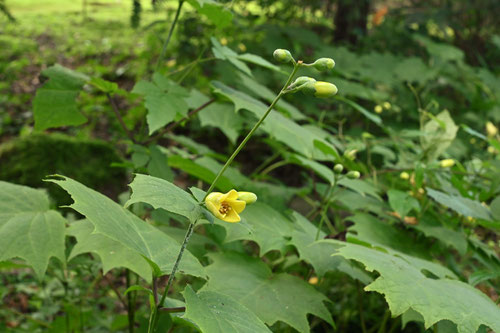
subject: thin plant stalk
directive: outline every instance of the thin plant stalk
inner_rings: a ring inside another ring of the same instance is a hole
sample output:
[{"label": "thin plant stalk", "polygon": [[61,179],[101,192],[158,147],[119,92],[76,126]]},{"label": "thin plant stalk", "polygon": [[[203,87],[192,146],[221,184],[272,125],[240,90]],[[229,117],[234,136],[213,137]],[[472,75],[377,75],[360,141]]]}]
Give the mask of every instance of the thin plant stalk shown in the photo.
[{"label": "thin plant stalk", "polygon": [[160,65],[163,61],[166,54],[166,51],[171,39],[174,30],[180,14],[182,6],[183,6],[184,0],[180,0],[177,9],[174,19],[174,20],[171,25],[168,35],[162,47],[162,50],[158,59],[155,70],[158,70]]},{"label": "thin plant stalk", "polygon": [[159,309],[163,304],[174,279],[174,277],[177,271],[184,252],[186,248],[190,238],[194,230],[195,224],[196,226],[197,221],[190,224],[186,233],[184,240],[182,244],[177,258],[172,269],[171,273],[168,278],[167,284],[160,300],[156,305],[152,313],[152,318],[150,321],[151,325],[149,330],[148,328],[148,332],[154,332],[159,318],[158,313]]},{"label": "thin plant stalk", "polygon": [[301,64],[295,64],[294,68],[287,81],[283,87],[280,92],[273,101],[264,114],[254,126],[236,149],[219,172],[207,191],[202,201],[204,201],[208,195],[215,187],[218,181],[237,155],[243,148],[249,140],[254,133],[259,127],[269,114],[272,110],[281,97],[286,93],[286,89],[290,84],[294,76],[298,70]]},{"label": "thin plant stalk", "polygon": [[[291,83],[294,77],[302,63],[293,61],[294,66],[293,70],[285,84],[279,93],[270,105],[264,114],[254,126],[226,162],[222,169],[219,172],[207,191],[205,196],[201,202],[204,202],[207,196],[215,187],[217,182],[232,162],[237,155],[243,148],[248,141],[272,110],[281,97],[287,92],[286,89]],[[167,284],[160,300],[156,305],[151,314],[148,329],[148,333],[154,332],[159,318],[158,313],[165,300],[169,290],[173,282],[175,274],[177,271],[180,261],[191,236],[197,221],[190,223],[171,273],[168,279]]]},{"label": "thin plant stalk", "polygon": [[[134,333],[135,327],[135,304],[132,303],[134,299],[133,294],[136,292],[129,292],[127,295],[127,306],[129,330],[129,333]],[[126,285],[127,289],[130,287],[131,283],[131,273],[129,269],[126,269]]]}]

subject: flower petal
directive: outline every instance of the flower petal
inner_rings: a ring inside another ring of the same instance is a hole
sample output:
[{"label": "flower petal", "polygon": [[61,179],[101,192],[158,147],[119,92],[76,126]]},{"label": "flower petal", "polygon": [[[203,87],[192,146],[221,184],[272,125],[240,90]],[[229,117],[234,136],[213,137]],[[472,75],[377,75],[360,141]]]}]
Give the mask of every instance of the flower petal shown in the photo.
[{"label": "flower petal", "polygon": [[223,219],[223,217],[221,213],[219,211],[221,204],[214,200],[210,201],[207,200],[206,202],[206,206],[211,213],[216,217],[220,219]]},{"label": "flower petal", "polygon": [[241,220],[240,216],[237,214],[235,210],[230,210],[226,216],[227,217],[221,218],[223,221],[233,223],[240,222]]},{"label": "flower petal", "polygon": [[234,189],[230,190],[227,194],[227,198],[224,200],[228,201],[237,200],[238,198],[238,192],[235,190]]},{"label": "flower petal", "polygon": [[229,201],[229,204],[236,213],[240,213],[244,210],[246,206],[246,202],[241,200],[235,200],[233,201]]}]

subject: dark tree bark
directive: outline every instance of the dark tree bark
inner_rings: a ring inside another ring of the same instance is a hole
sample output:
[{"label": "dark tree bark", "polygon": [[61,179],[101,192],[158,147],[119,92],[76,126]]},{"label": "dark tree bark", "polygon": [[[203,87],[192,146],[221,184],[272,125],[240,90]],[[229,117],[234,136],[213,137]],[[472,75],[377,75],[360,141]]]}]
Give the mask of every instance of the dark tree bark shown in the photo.
[{"label": "dark tree bark", "polygon": [[337,42],[347,42],[354,45],[359,41],[360,37],[366,35],[367,27],[367,19],[370,8],[370,0],[337,0],[337,9],[334,21],[335,27],[334,40]]}]

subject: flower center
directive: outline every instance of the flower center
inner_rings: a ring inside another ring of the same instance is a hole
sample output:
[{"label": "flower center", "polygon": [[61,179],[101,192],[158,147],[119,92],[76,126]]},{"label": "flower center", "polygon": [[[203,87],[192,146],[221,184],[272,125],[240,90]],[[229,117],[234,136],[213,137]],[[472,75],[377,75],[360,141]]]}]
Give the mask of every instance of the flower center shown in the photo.
[{"label": "flower center", "polygon": [[220,205],[219,211],[222,215],[226,215],[227,213],[231,211],[231,207],[228,203],[224,202]]}]

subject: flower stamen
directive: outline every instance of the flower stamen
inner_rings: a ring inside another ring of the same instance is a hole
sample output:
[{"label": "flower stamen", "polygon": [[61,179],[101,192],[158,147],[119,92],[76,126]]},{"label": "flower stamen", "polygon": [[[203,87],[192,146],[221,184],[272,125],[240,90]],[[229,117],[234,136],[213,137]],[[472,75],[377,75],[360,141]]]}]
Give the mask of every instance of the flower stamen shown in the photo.
[{"label": "flower stamen", "polygon": [[225,216],[227,214],[231,211],[231,207],[228,203],[224,202],[222,202],[220,207],[219,210],[220,213]]}]

